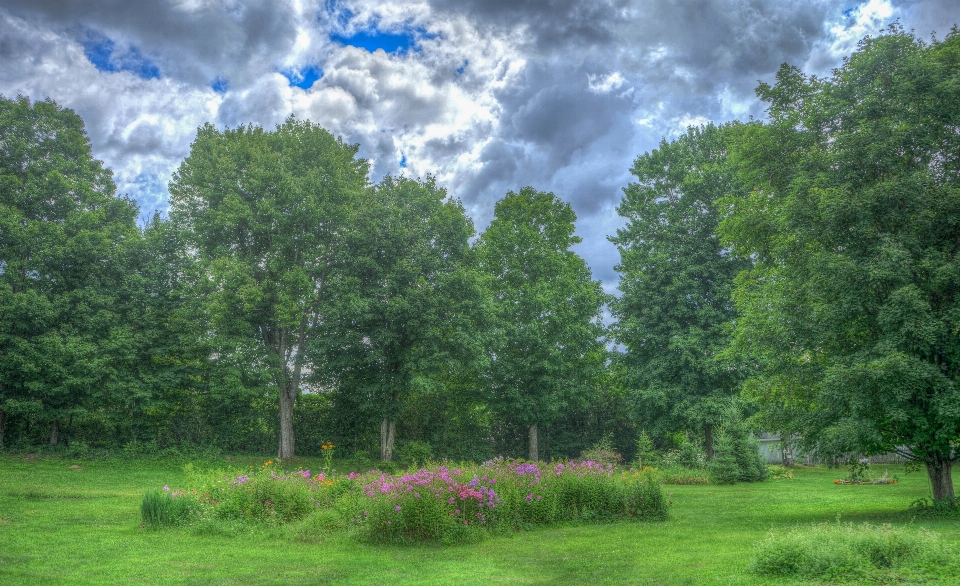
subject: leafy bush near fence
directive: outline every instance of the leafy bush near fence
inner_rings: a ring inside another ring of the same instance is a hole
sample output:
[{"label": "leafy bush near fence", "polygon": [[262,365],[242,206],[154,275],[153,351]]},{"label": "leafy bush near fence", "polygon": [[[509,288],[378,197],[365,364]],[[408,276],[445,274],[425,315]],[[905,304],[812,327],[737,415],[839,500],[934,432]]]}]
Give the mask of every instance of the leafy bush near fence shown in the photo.
[{"label": "leafy bush near fence", "polygon": [[[658,480],[650,473],[617,472],[612,466],[589,461],[573,461],[548,464],[495,460],[480,465],[434,466],[396,475],[373,471],[363,474],[336,475],[313,474],[308,470],[284,471],[270,461],[258,469],[228,474],[217,472],[195,476],[194,487],[165,492],[151,492],[144,496],[144,509],[186,509],[185,502],[196,512],[180,518],[276,525],[298,523],[294,532],[299,539],[310,541],[312,534],[346,531],[365,541],[402,543],[425,542],[461,543],[475,541],[491,533],[506,533],[543,525],[571,522],[613,521],[622,519],[661,520],[667,517],[667,505]],[[145,515],[145,523],[169,524]]]}]

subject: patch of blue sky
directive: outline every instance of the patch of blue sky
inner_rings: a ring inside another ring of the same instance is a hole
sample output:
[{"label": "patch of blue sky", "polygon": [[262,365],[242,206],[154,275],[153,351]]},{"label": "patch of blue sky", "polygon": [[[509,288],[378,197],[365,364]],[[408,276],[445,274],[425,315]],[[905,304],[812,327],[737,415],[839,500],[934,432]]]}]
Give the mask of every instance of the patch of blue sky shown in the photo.
[{"label": "patch of blue sky", "polygon": [[313,86],[314,83],[323,77],[323,70],[313,64],[303,68],[286,70],[281,72],[288,80],[291,87],[298,87],[306,90]]},{"label": "patch of blue sky", "polygon": [[852,7],[847,9],[843,10],[842,14],[846,17],[850,17],[856,8]]},{"label": "patch of blue sky", "polygon": [[458,67],[455,71],[456,76],[458,77],[462,75],[465,71],[468,65],[469,65],[469,61],[465,59],[460,67]]},{"label": "patch of blue sky", "polygon": [[211,88],[217,93],[221,94],[225,94],[229,88],[229,81],[221,77],[217,77],[211,84]]},{"label": "patch of blue sky", "polygon": [[128,71],[143,79],[155,79],[160,77],[160,72],[158,66],[140,52],[137,47],[131,46],[126,52],[118,53],[114,41],[107,37],[94,31],[88,31],[82,42],[84,52],[89,61],[100,71],[113,72]]},{"label": "patch of blue sky", "polygon": [[406,168],[407,164],[407,159],[406,157],[403,153],[399,162],[399,166],[402,168]]},{"label": "patch of blue sky", "polygon": [[395,53],[402,54],[411,50],[418,51],[417,43],[424,38],[434,38],[435,35],[427,34],[425,30],[421,28],[403,30],[399,32],[387,32],[375,29],[361,30],[351,35],[334,34],[330,36],[332,40],[339,43],[360,48],[372,53],[378,49],[382,49],[385,53]]}]

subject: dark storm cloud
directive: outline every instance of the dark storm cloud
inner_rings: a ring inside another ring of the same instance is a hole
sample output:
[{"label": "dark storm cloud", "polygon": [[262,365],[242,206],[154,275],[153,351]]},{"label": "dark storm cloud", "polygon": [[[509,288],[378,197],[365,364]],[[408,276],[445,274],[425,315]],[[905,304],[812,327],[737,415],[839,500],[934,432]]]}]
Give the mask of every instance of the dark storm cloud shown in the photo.
[{"label": "dark storm cloud", "polygon": [[826,23],[833,3],[820,0],[687,0],[680,2],[649,2],[636,5],[630,18],[617,27],[621,43],[620,59],[626,69],[643,76],[649,83],[666,84],[673,96],[682,93],[708,99],[720,87],[733,87],[739,92],[751,92],[758,78],[769,76],[784,62],[802,65],[816,45],[826,39],[829,33]]},{"label": "dark storm cloud", "polygon": [[528,68],[523,82],[507,88],[498,95],[498,100],[504,109],[502,132],[505,137],[533,143],[549,154],[555,165],[562,166],[568,163],[572,153],[587,146],[609,132],[618,115],[631,110],[634,106],[629,99],[612,92],[601,94],[591,92],[588,86],[588,73],[581,69],[570,69],[562,63],[533,63]]},{"label": "dark storm cloud", "polygon": [[605,45],[612,42],[615,36],[611,29],[612,24],[617,21],[628,2],[620,0],[432,0],[431,4],[436,10],[465,15],[473,20],[495,26],[510,28],[522,23],[530,35],[530,40],[540,49],[546,51],[576,47]]}]

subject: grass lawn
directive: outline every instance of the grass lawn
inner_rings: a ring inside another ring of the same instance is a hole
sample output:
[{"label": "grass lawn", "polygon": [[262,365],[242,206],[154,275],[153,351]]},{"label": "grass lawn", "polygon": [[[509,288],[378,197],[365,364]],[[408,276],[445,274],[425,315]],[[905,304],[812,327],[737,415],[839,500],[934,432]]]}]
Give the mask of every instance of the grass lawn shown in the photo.
[{"label": "grass lawn", "polygon": [[[779,584],[784,582],[759,578],[747,572],[754,545],[768,533],[799,524],[843,521],[904,524],[912,521],[904,512],[912,500],[930,494],[925,473],[904,474],[902,467],[875,465],[872,472],[890,471],[903,479],[900,484],[881,486],[844,486],[831,483],[845,471],[797,467],[795,478],[729,486],[664,486],[673,503],[668,521],[656,523],[627,523],[541,529],[458,547],[390,547],[362,545],[340,536],[317,543],[300,543],[278,529],[243,535],[209,535],[192,528],[144,530],[139,527],[139,505],[144,489],[184,485],[182,465],[156,462],[38,460],[0,456],[0,585],[56,584],[459,584]],[[939,532],[948,543],[960,548],[960,522],[916,520],[915,524]],[[317,461],[303,461],[304,467],[317,466]],[[77,463],[83,470],[69,469]]]}]

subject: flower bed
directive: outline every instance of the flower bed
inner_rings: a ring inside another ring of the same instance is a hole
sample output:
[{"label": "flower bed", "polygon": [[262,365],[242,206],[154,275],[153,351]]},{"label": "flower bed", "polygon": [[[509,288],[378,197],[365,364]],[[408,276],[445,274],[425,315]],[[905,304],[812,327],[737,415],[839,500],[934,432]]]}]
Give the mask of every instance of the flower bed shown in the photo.
[{"label": "flower bed", "polygon": [[[665,520],[668,509],[660,485],[650,476],[618,472],[611,466],[589,461],[573,461],[551,464],[496,460],[479,465],[437,466],[395,475],[371,471],[364,474],[313,474],[308,470],[285,472],[272,463],[240,473],[211,475],[197,481],[191,489],[149,493],[144,499],[188,499],[197,506],[175,508],[192,511],[196,519],[226,519],[272,524],[307,523],[309,517],[322,513],[326,525],[346,529],[362,539],[375,542],[474,541],[489,533],[508,532],[554,523],[628,519]],[[162,524],[144,516],[144,523]]]}]

